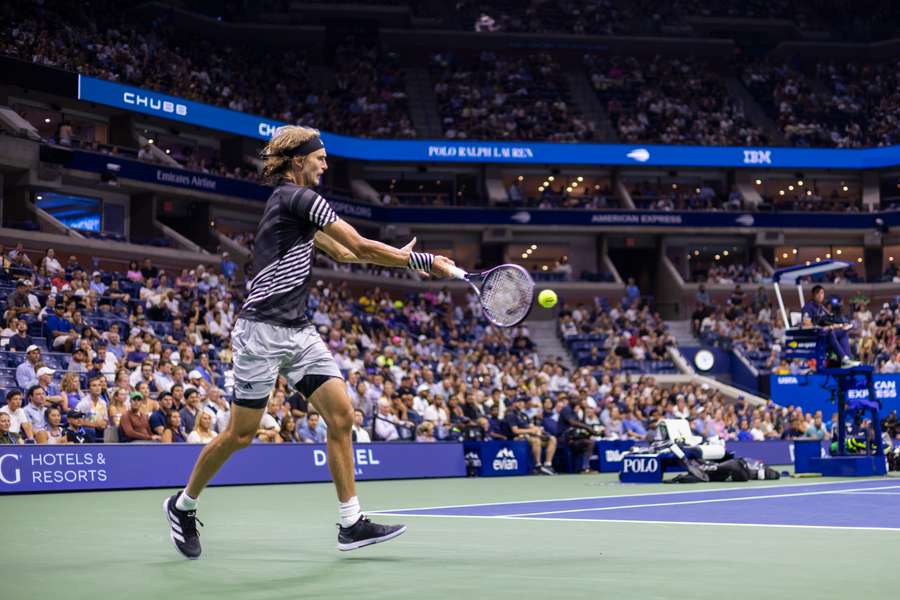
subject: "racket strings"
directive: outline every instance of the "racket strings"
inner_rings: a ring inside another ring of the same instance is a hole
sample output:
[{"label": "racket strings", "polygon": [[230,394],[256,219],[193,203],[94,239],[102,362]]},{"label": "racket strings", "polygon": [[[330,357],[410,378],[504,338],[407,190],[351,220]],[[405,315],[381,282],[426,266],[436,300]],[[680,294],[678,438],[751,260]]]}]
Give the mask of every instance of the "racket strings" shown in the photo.
[{"label": "racket strings", "polygon": [[503,326],[512,326],[524,319],[531,307],[534,289],[534,282],[526,272],[513,268],[502,268],[489,273],[485,279],[481,292],[481,302],[487,317],[496,324]]}]

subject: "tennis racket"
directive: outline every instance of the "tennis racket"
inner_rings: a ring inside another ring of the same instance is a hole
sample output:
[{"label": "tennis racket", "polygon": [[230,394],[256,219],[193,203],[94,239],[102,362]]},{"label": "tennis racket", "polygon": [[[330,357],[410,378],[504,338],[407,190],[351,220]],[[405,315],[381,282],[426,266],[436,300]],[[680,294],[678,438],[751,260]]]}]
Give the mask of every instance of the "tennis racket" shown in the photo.
[{"label": "tennis racket", "polygon": [[485,317],[494,324],[501,327],[512,327],[524,320],[533,306],[535,284],[528,272],[518,265],[504,264],[479,273],[469,273],[458,267],[450,268],[453,277],[467,282],[478,295]]}]

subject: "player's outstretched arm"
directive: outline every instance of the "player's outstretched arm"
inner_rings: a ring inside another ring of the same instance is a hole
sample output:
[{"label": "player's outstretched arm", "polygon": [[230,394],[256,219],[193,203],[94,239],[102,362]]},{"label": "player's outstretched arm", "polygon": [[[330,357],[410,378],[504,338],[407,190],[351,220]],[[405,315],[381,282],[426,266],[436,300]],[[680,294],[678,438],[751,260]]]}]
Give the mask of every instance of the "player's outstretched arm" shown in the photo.
[{"label": "player's outstretched arm", "polygon": [[[450,268],[454,266],[453,261],[443,256],[433,256],[433,260],[428,269],[422,269],[422,266],[411,264],[410,259],[413,254],[412,249],[415,240],[400,249],[391,246],[378,241],[366,238],[359,234],[354,227],[342,219],[338,219],[325,227],[322,231],[337,244],[353,255],[356,262],[364,262],[388,267],[405,268],[414,268],[418,270],[428,270],[431,274],[441,277],[448,277],[450,273]],[[322,246],[323,251],[329,251]]]}]

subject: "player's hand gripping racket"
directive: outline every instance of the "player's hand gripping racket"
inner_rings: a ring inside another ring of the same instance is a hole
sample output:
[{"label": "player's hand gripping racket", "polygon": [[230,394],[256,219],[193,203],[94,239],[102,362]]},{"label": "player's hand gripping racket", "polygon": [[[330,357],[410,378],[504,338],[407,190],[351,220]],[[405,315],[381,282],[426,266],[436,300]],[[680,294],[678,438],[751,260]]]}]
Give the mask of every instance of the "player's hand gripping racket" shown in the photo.
[{"label": "player's hand gripping racket", "polygon": [[484,314],[489,321],[501,327],[513,327],[525,319],[532,307],[534,300],[534,282],[528,272],[518,265],[504,264],[480,273],[468,273],[456,266],[450,267],[450,273],[453,277],[466,281],[478,294]]}]

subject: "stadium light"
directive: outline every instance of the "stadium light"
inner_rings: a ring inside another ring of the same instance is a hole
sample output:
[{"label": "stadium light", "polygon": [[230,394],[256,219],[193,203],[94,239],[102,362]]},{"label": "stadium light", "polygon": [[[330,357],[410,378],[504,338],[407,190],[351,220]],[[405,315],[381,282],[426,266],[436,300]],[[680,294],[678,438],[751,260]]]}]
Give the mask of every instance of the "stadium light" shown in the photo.
[{"label": "stadium light", "polygon": [[52,120],[48,117],[44,119],[45,124],[46,123],[50,123],[51,121]]},{"label": "stadium light", "polygon": [[846,192],[850,189],[849,188],[847,185],[845,185],[841,187],[844,192]]},{"label": "stadium light", "polygon": [[803,180],[798,180],[797,183],[797,185],[802,187],[804,184]]},{"label": "stadium light", "polygon": [[836,252],[837,255],[841,255],[842,253],[842,249],[837,249]]},{"label": "stadium light", "polygon": [[831,259],[832,257],[831,253],[830,252],[825,254],[826,258],[827,259]]},{"label": "stadium light", "polygon": [[789,258],[788,257],[788,255],[786,252],[782,254],[782,258],[785,259]]},{"label": "stadium light", "polygon": [[783,190],[779,190],[779,194],[780,196],[784,196],[785,195],[785,191]]},{"label": "stadium light", "polygon": [[892,256],[890,256],[889,259],[890,262],[893,262],[894,261],[894,257]]},{"label": "stadium light", "polygon": [[798,253],[798,249],[797,248],[793,248],[792,253],[792,254],[796,255]]},{"label": "stadium light", "polygon": [[149,144],[154,144],[155,142],[156,141],[152,138],[151,138],[147,140]]},{"label": "stadium light", "polygon": [[728,250],[724,250],[722,254],[725,256],[728,256],[729,255],[729,251]]},{"label": "stadium light", "polygon": [[699,250],[694,250],[693,254],[696,256],[699,256],[700,253]]},{"label": "stadium light", "polygon": [[756,179],[755,182],[756,185],[760,185],[762,184],[762,180],[760,179]]},{"label": "stadium light", "polygon": [[805,263],[806,266],[810,266],[811,264],[811,263],[808,259]]},{"label": "stadium light", "polygon": [[539,247],[536,244],[532,244],[531,247],[532,250],[535,250]]},{"label": "stadium light", "polygon": [[578,182],[583,182],[584,180],[583,176],[578,176],[577,179]]},{"label": "stadium light", "polygon": [[550,182],[554,181],[554,179],[555,179],[553,175],[552,175],[547,178]]},{"label": "stadium light", "polygon": [[793,185],[789,185],[788,188],[789,191],[793,191],[794,190],[794,186]]},{"label": "stadium light", "polygon": [[714,258],[715,258],[716,261],[720,260],[720,258],[721,258],[719,254],[716,254]]},{"label": "stadium light", "polygon": [[811,196],[813,192],[811,191],[813,190],[807,190],[806,194],[809,196]]},{"label": "stadium light", "polygon": [[542,271],[546,271],[548,270],[548,266],[547,265],[543,265],[541,268]]},{"label": "stadium light", "polygon": [[524,177],[521,175],[520,174],[517,178],[518,181],[523,181]]},{"label": "stadium light", "polygon": [[857,258],[857,262],[860,263],[864,262],[862,257],[858,257],[860,258]]},{"label": "stadium light", "polygon": [[529,256],[525,253],[524,252],[521,256],[522,259],[527,259],[528,257]]},{"label": "stadium light", "polygon": [[677,189],[677,184],[673,183],[672,185],[672,189]]},{"label": "stadium light", "polygon": [[539,192],[543,192],[545,189],[545,187],[543,186],[539,186],[538,189]]}]

